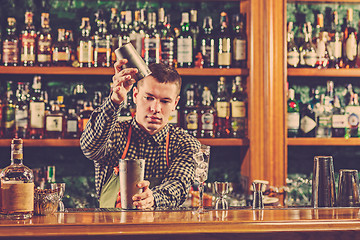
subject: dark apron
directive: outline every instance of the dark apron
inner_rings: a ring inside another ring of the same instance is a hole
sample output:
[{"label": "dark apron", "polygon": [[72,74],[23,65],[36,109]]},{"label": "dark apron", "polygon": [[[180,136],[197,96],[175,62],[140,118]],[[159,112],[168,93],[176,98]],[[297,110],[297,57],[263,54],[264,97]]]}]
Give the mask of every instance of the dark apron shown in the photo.
[{"label": "dark apron", "polygon": [[[101,190],[99,202],[100,206],[100,208],[113,208],[115,207],[119,191],[120,191],[120,184],[119,171],[114,168],[113,172],[109,178],[103,186]],[[127,139],[127,143],[123,153],[121,159],[125,159],[130,144],[132,129],[132,127],[130,126]],[[152,188],[161,184],[162,178],[151,177],[146,179],[150,182],[150,188]],[[166,154],[167,166],[169,167],[168,151],[169,145],[169,132],[167,133],[166,142]]]}]

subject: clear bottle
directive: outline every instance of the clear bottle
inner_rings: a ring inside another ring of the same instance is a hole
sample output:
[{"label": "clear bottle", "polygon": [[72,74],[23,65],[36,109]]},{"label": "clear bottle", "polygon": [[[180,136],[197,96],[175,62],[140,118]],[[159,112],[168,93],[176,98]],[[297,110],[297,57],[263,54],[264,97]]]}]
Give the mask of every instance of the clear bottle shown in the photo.
[{"label": "clear bottle", "polygon": [[111,63],[111,35],[107,33],[107,26],[106,21],[103,16],[103,13],[104,12],[100,11],[97,13],[97,17],[96,21],[98,29],[95,33],[94,38],[94,67],[110,67]]},{"label": "clear bottle", "polygon": [[53,50],[53,65],[56,66],[70,66],[71,64],[71,48],[66,41],[65,36],[65,29],[61,28],[59,29],[58,30],[58,41],[54,43]]},{"label": "clear bottle", "polygon": [[21,58],[20,58],[22,66],[33,66],[35,65],[36,53],[36,41],[37,35],[34,24],[33,23],[33,13],[30,11],[26,11],[25,16],[25,26],[21,33],[20,37],[21,41]]},{"label": "clear bottle", "polygon": [[121,14],[120,29],[119,34],[119,38],[118,43],[119,47],[125,45],[125,44],[130,42],[129,29],[129,27],[127,23],[128,22],[127,18],[131,17],[131,14],[129,17],[128,12],[129,11],[122,11]]},{"label": "clear bottle", "polygon": [[233,82],[232,89],[232,93],[230,101],[231,107],[231,119],[232,133],[232,137],[237,138],[243,138],[247,136],[247,96],[243,89],[240,76],[236,76]]},{"label": "clear bottle", "polygon": [[176,58],[175,59],[176,53],[176,39],[174,30],[171,25],[170,20],[170,16],[169,14],[165,16],[164,23],[164,29],[163,27],[160,33],[161,33],[161,62],[170,66],[175,66]]},{"label": "clear bottle", "polygon": [[182,15],[181,30],[180,34],[177,39],[177,57],[178,67],[183,68],[193,67],[193,55],[194,57],[193,49],[193,45],[192,47],[193,41],[192,36],[190,31],[189,20],[189,13],[187,12],[183,12]]},{"label": "clear bottle", "polygon": [[344,108],[341,106],[339,97],[337,96],[335,96],[334,101],[333,113],[332,118],[332,137],[344,137],[345,135],[345,131],[347,127],[347,119],[346,117]]},{"label": "clear bottle", "polygon": [[44,128],[45,108],[45,104],[44,97],[41,90],[41,76],[34,76],[33,85],[32,84],[33,91],[30,98],[29,109],[29,134],[30,138],[35,139],[40,139],[44,138]]},{"label": "clear bottle", "polygon": [[350,8],[347,11],[347,16],[346,27],[344,31],[343,51],[343,55],[344,67],[347,68],[354,68],[355,66],[357,54],[357,34],[355,29],[353,25],[353,10],[354,9]]},{"label": "clear bottle", "polygon": [[194,84],[191,84],[189,88],[186,91],[186,103],[183,110],[183,115],[184,121],[183,119],[184,124],[183,127],[184,128],[186,132],[195,137],[197,137],[198,133],[198,106],[195,105],[195,100],[194,102],[195,94],[195,89]]},{"label": "clear bottle", "polygon": [[215,57],[216,57],[215,42],[215,37],[213,31],[213,26],[212,19],[210,16],[206,16],[203,21],[203,25],[202,32],[200,38],[200,48],[204,61],[204,67],[207,68],[211,68],[216,66],[216,62]]},{"label": "clear bottle", "polygon": [[288,22],[287,33],[287,66],[291,68],[292,67],[296,68],[297,67],[298,67],[300,59],[299,56],[299,50],[296,44],[295,43],[294,39],[293,22]]},{"label": "clear bottle", "polygon": [[323,68],[327,68],[329,64],[328,43],[328,32],[324,30],[324,19],[323,14],[318,14],[317,17],[317,33],[315,38],[316,50],[317,57],[316,66],[319,69]]},{"label": "clear bottle", "polygon": [[79,118],[76,114],[76,113],[75,109],[68,109],[68,112],[66,116],[65,117],[65,132],[64,137],[68,139],[76,139],[80,137],[79,130]]},{"label": "clear bottle", "polygon": [[325,97],[325,95],[321,95],[321,104],[319,108],[315,109],[317,119],[316,136],[318,138],[330,138],[332,135],[332,122],[333,106],[329,98]]},{"label": "clear bottle", "polygon": [[82,19],[82,23],[80,27],[81,31],[81,35],[79,38],[79,43],[77,49],[78,56],[77,57],[79,62],[79,66],[82,67],[90,67],[92,66],[93,58],[93,41],[90,35],[91,31],[91,28],[90,21],[89,17],[83,17]]},{"label": "clear bottle", "polygon": [[139,54],[141,55],[142,51],[142,41],[145,35],[146,24],[145,15],[145,10],[143,9],[141,10],[136,10],[134,13],[134,18],[133,27],[130,32],[129,37],[130,35],[130,41],[133,45]]},{"label": "clear bottle", "polygon": [[50,103],[51,109],[51,110],[45,117],[45,137],[49,139],[60,139],[64,138],[65,121],[63,112],[61,112],[60,108],[57,102],[53,101],[55,102]]},{"label": "clear bottle", "polygon": [[109,24],[109,32],[111,35],[111,50],[112,48],[111,54],[112,62],[115,62],[116,60],[115,51],[119,46],[119,36],[120,24],[120,20],[117,13],[118,13],[118,9],[116,8],[111,8],[111,12]]},{"label": "clear bottle", "polygon": [[199,137],[204,138],[211,138],[215,137],[215,122],[216,112],[214,108],[212,106],[213,97],[209,88],[210,87],[204,86],[202,96],[202,102],[199,112]]},{"label": "clear bottle", "polygon": [[145,35],[143,39],[142,50],[142,56],[146,64],[148,65],[152,63],[160,63],[161,54],[160,34],[157,29],[156,26],[156,13],[154,12],[149,12],[148,15],[148,28],[145,33]]},{"label": "clear bottle", "polygon": [[28,219],[33,216],[34,208],[34,178],[33,171],[29,168],[23,164],[23,140],[14,138],[11,143],[11,164],[7,167],[2,170],[0,174],[1,186],[1,215],[4,215],[6,219],[14,219],[19,220]]},{"label": "clear bottle", "polygon": [[15,137],[15,113],[16,97],[12,89],[12,81],[8,81],[7,84],[7,88],[6,95],[3,112],[4,124],[4,137],[10,139]]},{"label": "clear bottle", "polygon": [[19,50],[18,46],[19,42],[19,39],[16,33],[16,19],[12,17],[8,17],[7,20],[6,34],[3,40],[2,57],[2,64],[5,66],[17,66],[19,63]]},{"label": "clear bottle", "polygon": [[41,27],[39,32],[37,36],[37,65],[42,66],[50,66],[52,63],[52,49],[51,51],[52,43],[52,38],[50,25],[49,21],[49,13],[41,13]]},{"label": "clear bottle", "polygon": [[299,104],[295,98],[295,90],[291,88],[290,88],[288,92],[287,109],[287,133],[288,137],[297,137],[298,135],[299,130],[300,126],[300,113]]},{"label": "clear bottle", "polygon": [[245,15],[241,14],[235,14],[232,19],[234,36],[233,40],[232,66],[238,68],[246,68],[247,66],[247,43],[246,24]]},{"label": "clear bottle", "polygon": [[360,107],[358,98],[358,94],[354,93],[349,103],[345,108],[345,113],[347,120],[347,126],[345,136],[345,138],[354,137],[359,137],[359,133],[360,113]]},{"label": "clear bottle", "polygon": [[18,88],[16,94],[17,100],[15,106],[15,137],[17,138],[21,138],[23,139],[28,137],[28,120],[29,122],[28,115],[28,103],[26,94],[25,89],[25,84],[22,82],[18,82]]},{"label": "clear bottle", "polygon": [[226,12],[221,12],[220,17],[220,29],[218,39],[218,67],[221,68],[230,68],[231,64],[231,56],[232,52],[231,35],[229,27],[229,23],[228,16]]},{"label": "clear bottle", "polygon": [[300,56],[300,65],[304,67],[315,67],[316,65],[317,57],[315,45],[312,43],[311,39],[312,27],[310,22],[307,22],[304,26],[303,30],[304,32],[305,37],[305,41],[303,45],[299,48]]},{"label": "clear bottle", "polygon": [[334,11],[332,15],[333,20],[332,18],[331,29],[329,35],[330,41],[328,45],[329,63],[329,67],[338,69],[343,66],[342,55],[342,34],[339,29],[338,22],[338,15],[337,11]]},{"label": "clear bottle", "polygon": [[231,136],[230,111],[230,107],[229,96],[226,90],[225,77],[220,77],[218,83],[217,94],[215,102],[215,107],[217,114],[217,125],[216,136],[214,137],[221,138],[227,138]]}]

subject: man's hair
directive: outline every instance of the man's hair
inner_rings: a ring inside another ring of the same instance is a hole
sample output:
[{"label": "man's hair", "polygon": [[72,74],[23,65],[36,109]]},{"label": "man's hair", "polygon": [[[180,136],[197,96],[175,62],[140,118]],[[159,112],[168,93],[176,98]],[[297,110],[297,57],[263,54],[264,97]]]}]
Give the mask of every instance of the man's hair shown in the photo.
[{"label": "man's hair", "polygon": [[[173,83],[177,85],[178,89],[178,96],[180,93],[182,82],[182,81],[181,77],[174,67],[172,67],[162,63],[153,63],[149,65],[149,69],[152,71],[151,76],[152,76],[157,79],[160,83]],[[143,84],[143,79],[139,81],[138,81],[137,85],[138,87]]]}]

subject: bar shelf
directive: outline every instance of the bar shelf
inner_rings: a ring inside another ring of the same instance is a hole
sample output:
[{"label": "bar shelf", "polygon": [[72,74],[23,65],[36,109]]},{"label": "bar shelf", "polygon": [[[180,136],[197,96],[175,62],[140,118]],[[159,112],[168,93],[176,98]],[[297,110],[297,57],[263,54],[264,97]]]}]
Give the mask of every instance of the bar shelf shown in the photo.
[{"label": "bar shelf", "polygon": [[287,145],[290,146],[360,146],[360,138],[351,138],[347,139],[343,138],[287,138]]},{"label": "bar shelf", "polygon": [[318,77],[359,77],[360,75],[360,68],[355,68],[347,69],[341,68],[343,69],[333,69],[335,68],[327,69],[306,68],[289,68],[287,71],[287,76],[291,76]]}]

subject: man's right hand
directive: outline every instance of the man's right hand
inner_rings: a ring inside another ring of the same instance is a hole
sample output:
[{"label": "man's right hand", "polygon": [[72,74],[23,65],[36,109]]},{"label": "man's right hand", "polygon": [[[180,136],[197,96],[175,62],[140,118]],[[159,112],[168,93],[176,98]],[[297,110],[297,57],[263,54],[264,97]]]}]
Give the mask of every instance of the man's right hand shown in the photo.
[{"label": "man's right hand", "polygon": [[126,59],[122,59],[117,61],[114,65],[115,70],[115,74],[113,77],[113,81],[111,99],[115,104],[119,105],[126,99],[127,95],[127,94],[131,89],[136,80],[134,78],[135,74],[139,71],[135,68],[130,68],[122,69],[122,66],[128,62]]}]

